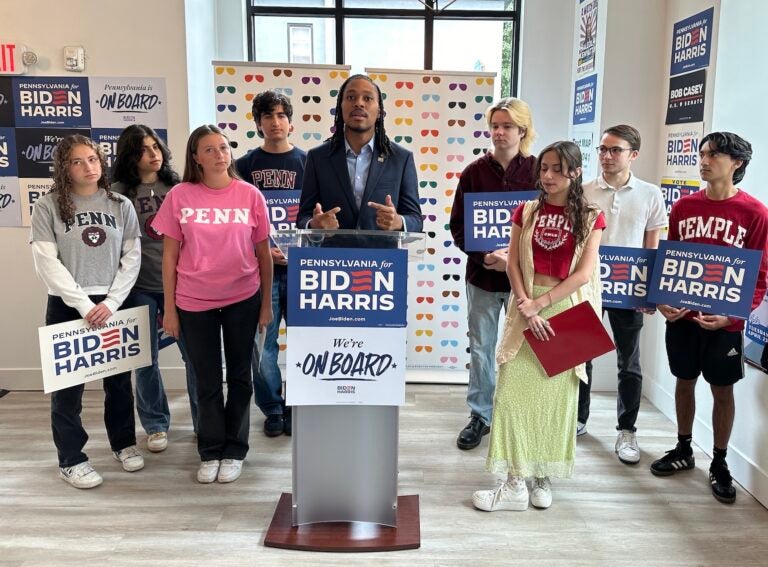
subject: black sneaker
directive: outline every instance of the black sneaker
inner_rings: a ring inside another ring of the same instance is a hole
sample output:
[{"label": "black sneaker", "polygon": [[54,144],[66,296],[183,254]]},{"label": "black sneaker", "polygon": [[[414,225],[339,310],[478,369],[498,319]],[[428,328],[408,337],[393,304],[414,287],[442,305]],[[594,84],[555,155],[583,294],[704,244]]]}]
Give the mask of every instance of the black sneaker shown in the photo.
[{"label": "black sneaker", "polygon": [[736,492],[732,482],[732,478],[726,463],[722,461],[721,465],[713,463],[710,467],[709,477],[714,498],[721,502],[729,504],[735,502],[736,496]]},{"label": "black sneaker", "polygon": [[283,434],[283,430],[284,426],[282,414],[272,414],[267,416],[265,420],[263,429],[266,436],[271,437],[275,437]]},{"label": "black sneaker", "polygon": [[689,447],[687,451],[681,449],[680,443],[674,449],[665,453],[665,455],[651,464],[650,469],[653,474],[657,476],[669,476],[680,471],[693,469],[695,466],[695,460],[691,449]]}]

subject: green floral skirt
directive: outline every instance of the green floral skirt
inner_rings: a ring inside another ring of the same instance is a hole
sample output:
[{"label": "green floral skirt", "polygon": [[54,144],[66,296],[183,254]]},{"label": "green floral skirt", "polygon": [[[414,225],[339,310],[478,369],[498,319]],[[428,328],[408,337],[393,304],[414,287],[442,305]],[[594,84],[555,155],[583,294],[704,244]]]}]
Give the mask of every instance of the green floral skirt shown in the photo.
[{"label": "green floral skirt", "polygon": [[[571,476],[575,460],[577,408],[578,404],[579,381],[573,368],[550,378],[546,375],[526,340],[521,347],[515,358],[500,367],[494,399],[489,451],[485,467],[491,472],[523,477],[547,477],[567,478]],[[540,315],[546,319],[573,306],[569,297],[541,311]],[[543,286],[534,286],[534,297],[544,294],[552,288]]]}]

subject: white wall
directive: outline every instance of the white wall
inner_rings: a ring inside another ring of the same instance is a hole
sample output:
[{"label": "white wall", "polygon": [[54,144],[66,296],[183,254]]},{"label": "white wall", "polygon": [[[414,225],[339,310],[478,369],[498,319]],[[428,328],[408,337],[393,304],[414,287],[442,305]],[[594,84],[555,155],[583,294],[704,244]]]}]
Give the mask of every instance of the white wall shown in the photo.
[{"label": "white wall", "polygon": [[[184,0],[135,0],[131,2],[106,2],[99,0],[70,0],[66,3],[41,0],[6,1],[0,2],[0,19],[3,37],[24,43],[37,53],[39,62],[28,75],[67,75],[63,68],[62,47],[66,45],[82,45],[86,52],[86,69],[83,75],[165,77],[168,97],[168,120],[169,144],[179,166],[189,129],[188,112]],[[41,389],[41,384],[37,329],[43,323],[46,292],[35,276],[28,241],[29,229],[0,227],[0,266],[4,266],[0,287],[0,312],[3,318],[0,329],[0,388]]]},{"label": "white wall", "polygon": [[571,55],[573,46],[574,30],[573,22],[576,14],[576,0],[524,0],[522,19],[520,81],[519,97],[529,103],[533,111],[534,123],[538,136],[533,148],[534,154],[551,142],[568,138],[572,82],[571,77]]},{"label": "white wall", "polygon": [[[685,0],[670,6],[667,15],[667,29],[671,31],[673,22],[715,5],[716,43],[707,77],[707,103],[705,113],[705,132],[723,130],[735,132],[747,139],[753,145],[753,157],[741,187],[764,202],[768,202],[768,188],[764,185],[768,174],[768,120],[765,113],[764,93],[768,90],[768,76],[764,73],[760,51],[762,32],[760,24],[768,18],[768,3],[725,0],[720,2]],[[736,416],[729,448],[728,462],[734,478],[764,504],[768,506],[768,444],[765,433],[768,429],[768,375],[747,366],[746,377],[735,386]],[[707,385],[701,380],[696,395],[697,414],[694,430],[694,441],[710,454],[713,443],[711,423],[712,397]],[[650,396],[653,403],[674,421],[674,379],[667,371],[659,373]]]}]

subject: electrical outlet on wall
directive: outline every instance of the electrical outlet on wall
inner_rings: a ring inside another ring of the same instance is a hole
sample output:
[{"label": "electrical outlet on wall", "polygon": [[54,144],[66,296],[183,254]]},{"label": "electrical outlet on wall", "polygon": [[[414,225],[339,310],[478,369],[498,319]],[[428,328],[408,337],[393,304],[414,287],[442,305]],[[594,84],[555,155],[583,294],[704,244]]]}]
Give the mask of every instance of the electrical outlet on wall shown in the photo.
[{"label": "electrical outlet on wall", "polygon": [[85,68],[85,54],[83,46],[64,46],[64,67],[67,71],[82,72]]}]

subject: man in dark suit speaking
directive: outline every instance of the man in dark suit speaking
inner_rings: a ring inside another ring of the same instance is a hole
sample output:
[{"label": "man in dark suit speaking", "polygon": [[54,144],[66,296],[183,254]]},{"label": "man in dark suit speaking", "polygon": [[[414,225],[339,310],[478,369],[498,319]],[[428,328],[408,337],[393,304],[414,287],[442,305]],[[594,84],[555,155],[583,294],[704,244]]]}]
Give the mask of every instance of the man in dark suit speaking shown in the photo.
[{"label": "man in dark suit speaking", "polygon": [[385,132],[383,101],[379,87],[366,75],[353,75],[343,83],[337,98],[334,134],[325,143],[308,151],[297,223],[299,228],[384,230],[422,232],[422,218],[418,195],[416,170],[412,153],[389,140]]}]

